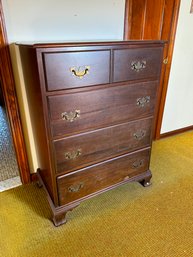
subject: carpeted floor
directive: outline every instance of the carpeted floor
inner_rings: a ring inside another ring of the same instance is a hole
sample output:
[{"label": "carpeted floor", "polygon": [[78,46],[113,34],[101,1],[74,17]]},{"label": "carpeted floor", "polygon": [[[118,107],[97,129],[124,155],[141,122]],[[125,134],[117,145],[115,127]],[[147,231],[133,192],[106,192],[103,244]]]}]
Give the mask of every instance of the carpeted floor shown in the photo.
[{"label": "carpeted floor", "polygon": [[1,238],[0,243],[0,257],[7,257],[121,257],[193,257],[193,169],[193,132],[189,132],[183,134],[158,141],[153,144],[153,149],[151,163],[151,168],[153,175],[152,186],[144,189],[140,184],[136,183],[128,184],[84,202],[77,208],[68,214],[68,224],[55,228],[50,220],[51,215],[43,189],[39,189],[36,185],[21,186],[17,188],[6,191],[0,194],[0,234]]}]

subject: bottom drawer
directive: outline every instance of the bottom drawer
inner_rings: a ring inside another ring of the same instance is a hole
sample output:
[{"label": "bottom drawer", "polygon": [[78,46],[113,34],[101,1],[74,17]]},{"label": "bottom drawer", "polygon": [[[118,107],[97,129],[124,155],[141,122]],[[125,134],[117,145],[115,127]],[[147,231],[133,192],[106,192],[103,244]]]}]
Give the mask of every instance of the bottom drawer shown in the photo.
[{"label": "bottom drawer", "polygon": [[66,174],[57,178],[58,191],[59,195],[59,200],[60,206],[74,201],[96,192],[112,186],[125,180],[131,177],[135,176],[148,170],[149,166],[150,149],[146,149],[130,154],[126,154],[107,161],[102,162],[71,173],[70,174]]}]

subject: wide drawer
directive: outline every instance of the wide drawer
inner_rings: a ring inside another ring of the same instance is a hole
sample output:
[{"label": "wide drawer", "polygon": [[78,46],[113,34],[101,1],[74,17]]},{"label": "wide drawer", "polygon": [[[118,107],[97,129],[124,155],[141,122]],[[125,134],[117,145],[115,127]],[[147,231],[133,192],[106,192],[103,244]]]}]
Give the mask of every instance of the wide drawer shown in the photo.
[{"label": "wide drawer", "polygon": [[82,52],[68,52],[44,53],[43,57],[44,61],[44,66],[46,81],[46,86],[48,91],[58,90],[62,89],[75,88],[84,86],[88,86],[92,85],[109,83],[110,73],[110,51],[86,51]]},{"label": "wide drawer", "polygon": [[61,172],[65,173],[77,169],[79,169],[104,160],[110,158],[129,152],[145,147],[150,145],[151,131],[152,119],[146,119],[137,121],[109,127],[102,129],[69,137],[59,140],[53,142],[55,158],[56,168],[57,173]]},{"label": "wide drawer", "polygon": [[113,82],[125,81],[130,80],[142,79],[154,77],[159,77],[161,68],[162,49],[161,47],[159,48],[147,48],[129,49],[125,49],[115,50],[114,53],[114,61],[113,78]]},{"label": "wide drawer", "polygon": [[102,89],[63,95],[53,96],[48,96],[48,102],[50,114],[51,132],[53,137],[57,136],[68,135],[112,125],[119,123],[127,122],[130,120],[142,118],[153,114],[154,110],[155,101],[158,82],[156,81],[150,81],[152,82],[137,83]]},{"label": "wide drawer", "polygon": [[57,178],[59,200],[60,206],[76,200],[87,196],[96,192],[112,186],[119,183],[129,179],[134,176],[142,173],[148,170],[149,165],[150,149],[131,154],[125,155],[108,161],[79,170],[73,173],[64,175]]}]

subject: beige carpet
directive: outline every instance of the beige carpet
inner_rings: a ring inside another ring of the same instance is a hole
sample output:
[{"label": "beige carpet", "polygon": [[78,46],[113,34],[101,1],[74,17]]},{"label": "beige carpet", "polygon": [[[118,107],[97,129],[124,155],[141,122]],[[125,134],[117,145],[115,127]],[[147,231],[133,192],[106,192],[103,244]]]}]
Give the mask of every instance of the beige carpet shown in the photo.
[{"label": "beige carpet", "polygon": [[128,184],[84,202],[77,208],[68,214],[68,224],[55,228],[50,220],[51,215],[47,201],[43,189],[38,189],[35,185],[21,186],[17,188],[6,191],[0,194],[0,257],[7,257],[96,257],[193,257],[193,152],[193,132],[189,132],[177,136],[158,141],[153,144],[153,149],[151,163],[151,167],[153,175],[152,186],[144,189],[140,184],[136,183]]}]

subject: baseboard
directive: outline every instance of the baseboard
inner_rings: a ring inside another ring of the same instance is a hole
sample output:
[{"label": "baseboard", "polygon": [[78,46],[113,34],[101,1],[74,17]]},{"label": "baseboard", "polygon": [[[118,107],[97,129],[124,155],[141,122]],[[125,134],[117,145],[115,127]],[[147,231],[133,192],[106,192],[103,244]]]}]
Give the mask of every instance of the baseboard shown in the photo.
[{"label": "baseboard", "polygon": [[39,180],[38,179],[37,173],[34,173],[30,174],[30,176],[31,182],[35,182]]},{"label": "baseboard", "polygon": [[193,126],[190,126],[183,128],[168,132],[164,133],[160,135],[160,139],[163,138],[176,135],[178,134],[192,130],[193,130]]}]

